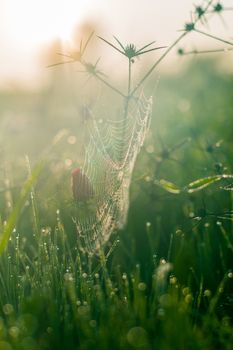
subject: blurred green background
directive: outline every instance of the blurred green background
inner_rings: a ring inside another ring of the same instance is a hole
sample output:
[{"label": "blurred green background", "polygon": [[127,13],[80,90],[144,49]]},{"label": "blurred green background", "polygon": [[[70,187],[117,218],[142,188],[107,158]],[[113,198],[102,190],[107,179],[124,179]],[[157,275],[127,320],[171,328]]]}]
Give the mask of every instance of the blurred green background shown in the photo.
[{"label": "blurred green background", "polygon": [[[2,224],[9,217],[16,202],[23,184],[28,175],[28,156],[32,168],[41,158],[45,160],[45,166],[35,186],[35,198],[27,202],[21,213],[16,233],[12,236],[7,252],[3,255],[0,269],[2,290],[0,301],[3,309],[3,329],[1,346],[11,346],[15,349],[74,349],[78,348],[91,349],[94,345],[98,348],[137,348],[138,341],[142,349],[220,348],[230,349],[232,338],[232,242],[232,191],[223,190],[221,186],[231,186],[231,180],[227,179],[195,193],[172,194],[156,185],[157,181],[163,179],[183,188],[194,180],[218,174],[232,174],[233,144],[232,138],[233,88],[233,76],[219,68],[218,59],[200,58],[193,60],[186,68],[176,73],[153,77],[145,87],[145,94],[153,92],[153,111],[151,127],[136,163],[130,188],[130,206],[126,228],[112,235],[105,248],[106,260],[100,269],[98,256],[88,260],[85,254],[80,258],[77,248],[75,225],[73,221],[74,207],[70,183],[72,169],[80,165],[83,159],[84,145],[88,138],[84,130],[89,107],[97,118],[107,118],[110,113],[119,113],[121,100],[92,80],[85,84],[85,78],[80,81],[78,72],[65,79],[63,70],[52,71],[49,87],[34,92],[22,91],[1,91],[1,139],[0,208]],[[48,322],[39,321],[46,311]],[[109,321],[113,326],[112,330],[108,328]]]}]

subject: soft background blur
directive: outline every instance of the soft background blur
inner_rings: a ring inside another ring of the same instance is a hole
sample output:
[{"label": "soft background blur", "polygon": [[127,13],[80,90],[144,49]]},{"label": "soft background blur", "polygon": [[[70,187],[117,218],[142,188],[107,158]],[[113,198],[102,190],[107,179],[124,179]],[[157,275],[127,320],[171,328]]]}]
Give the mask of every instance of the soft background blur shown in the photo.
[{"label": "soft background blur", "polygon": [[[17,86],[35,88],[47,81],[46,62],[41,58],[52,49],[54,43],[59,41],[61,45],[65,46],[71,49],[77,49],[77,38],[83,25],[88,24],[96,30],[96,34],[106,37],[110,40],[113,34],[117,36],[124,42],[133,42],[138,46],[156,39],[158,45],[169,45],[178,35],[177,30],[182,29],[185,22],[190,21],[190,15],[193,4],[193,0],[184,0],[174,1],[166,0],[162,1],[156,0],[130,0],[126,1],[122,0],[57,0],[43,0],[39,1],[31,0],[0,0],[0,37],[1,57],[0,74],[1,78],[0,87],[11,89]],[[229,38],[233,25],[231,18],[231,13],[225,13],[224,18],[227,28],[223,23],[221,18],[217,16],[211,23],[214,33]],[[215,47],[219,45],[210,40],[201,38],[195,34],[188,39],[189,47]],[[174,58],[169,60],[170,68],[175,69]],[[232,6],[232,0],[227,0],[223,2],[225,6]],[[103,45],[101,44],[98,53],[103,53]],[[108,55],[109,50],[103,54]]]}]

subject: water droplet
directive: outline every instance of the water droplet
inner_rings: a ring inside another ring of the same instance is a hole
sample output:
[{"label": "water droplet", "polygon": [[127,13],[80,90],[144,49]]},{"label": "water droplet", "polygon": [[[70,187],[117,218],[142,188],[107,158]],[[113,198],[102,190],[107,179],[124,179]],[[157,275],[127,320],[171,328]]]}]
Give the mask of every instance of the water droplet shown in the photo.
[{"label": "water droplet", "polygon": [[70,135],[67,139],[67,143],[71,144],[69,145],[74,145],[75,144],[77,140],[75,136],[74,135]]},{"label": "water droplet", "polygon": [[165,312],[163,308],[159,308],[157,312],[159,318],[163,318],[165,316]]},{"label": "water droplet", "polygon": [[127,274],[125,273],[123,273],[122,278],[124,280],[128,279],[127,278]]},{"label": "water droplet", "polygon": [[188,305],[189,304],[193,301],[193,296],[191,294],[187,294],[185,297],[185,301]]},{"label": "water droplet", "polygon": [[16,339],[17,338],[18,338],[20,331],[18,327],[14,326],[12,326],[11,328],[10,326],[9,333],[11,337]]},{"label": "water droplet", "polygon": [[207,289],[207,290],[204,291],[204,296],[206,297],[210,297],[212,293],[211,292],[211,291]]},{"label": "water droplet", "polygon": [[148,343],[148,335],[145,329],[141,327],[134,327],[130,329],[127,334],[127,340],[131,346],[139,348],[146,346]]},{"label": "water droplet", "polygon": [[143,291],[145,291],[147,287],[145,283],[142,282],[138,284],[138,290]]},{"label": "water droplet", "polygon": [[13,313],[14,311],[13,306],[10,304],[5,304],[3,307],[3,311],[5,315],[9,315]]},{"label": "water droplet", "polygon": [[66,282],[73,282],[73,275],[70,273],[65,273],[64,278]]},{"label": "water droplet", "polygon": [[170,276],[170,284],[175,285],[177,282],[177,278],[174,276]]},{"label": "water droplet", "polygon": [[96,320],[90,320],[90,322],[89,323],[92,328],[94,328],[98,325],[97,324]]},{"label": "water droplet", "polygon": [[183,288],[182,292],[184,296],[188,295],[190,293],[190,289],[188,287],[184,287],[186,288]]},{"label": "water droplet", "polygon": [[149,176],[147,176],[144,178],[146,182],[150,182],[151,181],[151,177]]}]

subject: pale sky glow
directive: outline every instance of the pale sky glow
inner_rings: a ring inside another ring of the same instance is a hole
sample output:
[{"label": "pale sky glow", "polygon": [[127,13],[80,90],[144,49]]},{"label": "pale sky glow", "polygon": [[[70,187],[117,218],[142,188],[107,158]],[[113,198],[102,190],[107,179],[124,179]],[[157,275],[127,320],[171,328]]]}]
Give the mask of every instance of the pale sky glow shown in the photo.
[{"label": "pale sky glow", "polygon": [[[38,65],[37,54],[47,45],[58,38],[71,41],[73,29],[91,17],[101,24],[102,28],[109,34],[109,38],[115,34],[125,42],[138,40],[139,44],[155,40],[160,44],[168,44],[177,36],[177,32],[190,17],[190,11],[193,7],[193,0],[104,0],[0,0],[0,33],[1,61],[0,70],[1,82],[22,80],[26,81],[35,80],[38,74]],[[233,23],[231,14],[231,28],[225,29],[218,18],[214,28],[219,34],[224,33],[225,37],[232,32]],[[233,0],[224,0],[225,6],[233,6]]]},{"label": "pale sky glow", "polygon": [[60,37],[66,39],[71,35],[73,27],[82,20],[89,10],[90,1],[64,0],[56,0],[52,1],[44,0],[35,1],[31,0],[6,0],[5,5],[5,14],[7,21],[5,21],[6,29],[6,34],[10,40],[15,42],[15,44],[33,47],[34,46],[50,41],[57,37]]}]

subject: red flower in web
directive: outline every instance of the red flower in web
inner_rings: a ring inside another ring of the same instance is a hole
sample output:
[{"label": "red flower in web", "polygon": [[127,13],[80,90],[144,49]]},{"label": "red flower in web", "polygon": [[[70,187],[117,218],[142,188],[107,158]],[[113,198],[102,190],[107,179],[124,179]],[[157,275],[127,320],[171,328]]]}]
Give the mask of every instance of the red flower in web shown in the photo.
[{"label": "red flower in web", "polygon": [[80,202],[85,201],[92,198],[94,194],[94,191],[89,179],[82,171],[80,168],[77,168],[72,171],[72,190],[74,199],[76,202]]}]

